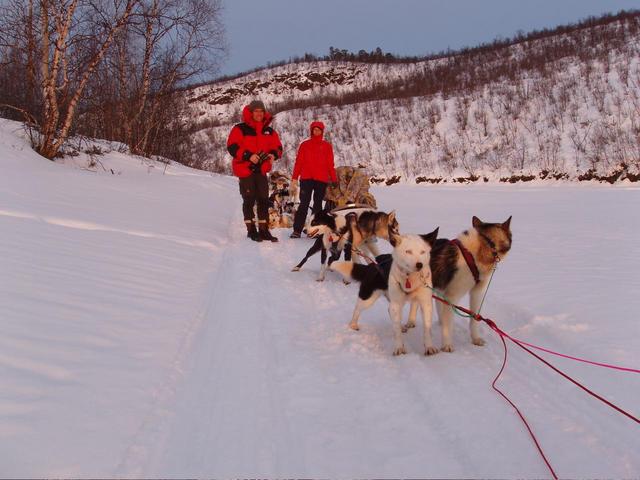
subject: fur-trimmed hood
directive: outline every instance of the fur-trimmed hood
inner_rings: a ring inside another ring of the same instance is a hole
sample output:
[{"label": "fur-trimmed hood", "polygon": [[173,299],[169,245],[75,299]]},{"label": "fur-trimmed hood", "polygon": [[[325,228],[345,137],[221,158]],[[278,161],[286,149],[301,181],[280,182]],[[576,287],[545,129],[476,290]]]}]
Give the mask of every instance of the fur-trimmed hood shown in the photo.
[{"label": "fur-trimmed hood", "polygon": [[259,124],[253,120],[252,113],[249,109],[248,105],[243,108],[242,114],[242,118],[243,122],[257,130],[260,125],[263,127],[267,126],[271,123],[273,119],[273,115],[269,112],[265,110],[264,117],[264,121]]}]

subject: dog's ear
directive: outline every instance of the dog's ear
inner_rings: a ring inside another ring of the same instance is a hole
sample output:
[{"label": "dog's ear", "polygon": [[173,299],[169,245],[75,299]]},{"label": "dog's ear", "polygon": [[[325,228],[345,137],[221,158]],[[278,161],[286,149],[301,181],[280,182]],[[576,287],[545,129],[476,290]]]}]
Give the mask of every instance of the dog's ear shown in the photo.
[{"label": "dog's ear", "polygon": [[402,236],[398,234],[392,234],[391,236],[390,234],[389,240],[390,244],[395,248],[401,244],[402,240]]},{"label": "dog's ear", "polygon": [[432,232],[428,234],[424,234],[420,235],[421,238],[432,247],[434,245],[438,235],[439,227],[435,227],[437,228]]},{"label": "dog's ear", "polygon": [[510,224],[512,217],[511,215],[505,222],[501,225],[504,230],[509,231],[510,229]]},{"label": "dog's ear", "polygon": [[476,229],[480,228],[483,224],[483,223],[478,217],[474,216],[473,215],[472,222],[472,226]]},{"label": "dog's ear", "polygon": [[391,224],[395,220],[396,214],[395,210],[392,210],[388,215],[388,222]]}]

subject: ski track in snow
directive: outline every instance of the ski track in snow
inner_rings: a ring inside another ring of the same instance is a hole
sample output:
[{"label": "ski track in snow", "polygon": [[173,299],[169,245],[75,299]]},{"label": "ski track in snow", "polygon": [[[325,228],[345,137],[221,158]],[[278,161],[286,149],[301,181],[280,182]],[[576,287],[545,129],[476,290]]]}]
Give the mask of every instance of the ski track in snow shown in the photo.
[{"label": "ski track in snow", "polygon": [[[229,249],[227,248],[220,259],[210,266],[210,271],[202,299],[202,304],[194,318],[186,324],[182,334],[181,344],[169,370],[166,380],[154,395],[155,399],[146,417],[140,426],[131,444],[126,450],[122,461],[116,470],[117,476],[140,476],[142,465],[149,460],[149,445],[155,437],[161,438],[164,433],[161,429],[170,413],[177,394],[177,387],[185,372],[185,364],[196,341],[197,334],[203,327],[202,323],[209,319],[213,300],[220,284],[223,271],[229,257]],[[228,242],[231,238],[222,238],[223,244]]]},{"label": "ski track in snow", "polygon": [[[448,476],[514,477],[523,475],[540,478],[548,473],[516,413],[489,387],[502,361],[502,346],[497,337],[485,327],[486,348],[473,347],[467,340],[467,321],[456,320],[456,352],[427,358],[421,354],[421,324],[406,334],[409,355],[398,358],[391,357],[392,335],[384,298],[363,315],[361,332],[351,332],[347,327],[357,290],[355,285],[346,286],[330,271],[324,283],[314,282],[319,268],[319,255],[310,259],[300,273],[289,271],[310,245],[310,240],[289,240],[286,231],[279,231],[280,244],[255,244],[245,238],[239,210],[232,217],[229,245],[204,296],[209,300],[202,321],[195,322],[188,360],[172,378],[170,404],[156,407],[160,412],[119,474],[147,477],[228,476]],[[627,421],[600,411],[605,408],[523,356],[510,344],[509,365],[499,384],[517,403],[526,415],[557,471],[572,475],[618,471],[629,476],[639,467],[626,442],[609,435],[603,443],[600,432],[616,427],[628,431]],[[604,455],[607,460],[584,463],[585,452]],[[494,308],[497,315],[508,312],[499,302]],[[566,408],[568,397],[580,408]],[[593,412],[592,422],[585,422],[585,412]],[[439,325],[434,321],[434,336],[439,339]],[[566,444],[576,447],[567,453]],[[564,396],[549,395],[560,390]]]},{"label": "ski track in snow", "polygon": [[[208,286],[206,307],[203,322],[197,322],[198,330],[189,360],[188,373],[179,386],[179,394],[169,421],[161,435],[155,452],[150,451],[147,458],[136,458],[137,464],[121,470],[127,475],[160,476],[166,475],[181,476],[215,471],[220,476],[218,460],[234,452],[238,463],[223,471],[225,476],[240,473],[242,466],[255,462],[254,476],[263,471],[284,470],[292,466],[272,464],[283,459],[276,452],[295,452],[289,427],[281,409],[284,403],[278,388],[281,365],[269,324],[278,320],[266,312],[273,306],[254,276],[262,267],[260,259],[279,246],[248,244],[243,232],[236,228],[231,231],[232,243],[226,250],[214,277]],[[151,465],[159,465],[157,472],[145,472],[144,460]],[[258,256],[248,255],[250,249],[258,248]],[[242,223],[234,221],[232,226],[243,229]],[[272,432],[279,432],[271,439]]]},{"label": "ski track in snow", "polygon": [[[103,160],[123,176],[80,171],[41,160],[3,124],[0,130],[0,303],[2,307],[0,353],[0,477],[408,477],[541,478],[549,475],[518,416],[490,387],[502,361],[502,343],[494,333],[483,327],[487,346],[479,349],[468,342],[467,320],[455,320],[455,353],[423,357],[421,324],[406,334],[407,355],[393,358],[391,325],[384,298],[362,315],[360,333],[347,329],[358,290],[329,271],[325,283],[316,282],[320,255],[313,256],[299,273],[289,271],[312,245],[309,239],[290,240],[288,230],[277,230],[278,244],[250,242],[245,235],[236,180],[171,166],[163,176],[150,167],[112,153]],[[637,368],[639,330],[637,319],[640,258],[637,252],[637,188],[590,186],[511,186],[421,187],[403,186],[373,189],[382,210],[397,209],[402,231],[424,233],[439,225],[443,236],[452,237],[469,226],[471,214],[495,222],[513,214],[514,248],[497,273],[482,312],[515,337],[569,354]],[[637,478],[640,472],[638,427],[509,344],[509,363],[498,384],[523,411],[559,475],[574,478]],[[545,356],[553,363],[638,417],[639,377]],[[440,342],[440,327],[434,320],[434,340]]]}]

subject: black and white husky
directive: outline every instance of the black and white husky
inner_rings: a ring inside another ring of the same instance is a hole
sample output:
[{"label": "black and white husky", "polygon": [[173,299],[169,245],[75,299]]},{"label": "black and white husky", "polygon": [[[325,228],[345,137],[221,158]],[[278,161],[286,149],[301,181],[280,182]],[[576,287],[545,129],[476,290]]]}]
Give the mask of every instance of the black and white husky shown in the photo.
[{"label": "black and white husky", "polygon": [[[436,241],[431,252],[430,264],[434,287],[444,294],[447,300],[456,303],[466,294],[470,294],[470,310],[477,312],[486,289],[493,269],[497,261],[504,260],[512,246],[512,234],[510,228],[511,216],[503,223],[486,223],[474,216],[472,220],[472,229],[463,231],[455,240],[441,238]],[[452,328],[453,312],[451,307],[437,301],[437,309],[442,331],[443,351],[450,352],[454,350],[452,338]],[[470,318],[469,325],[471,340],[474,345],[483,346],[485,342],[479,332],[479,321]],[[407,324],[404,329],[415,327],[416,307],[412,304]]]},{"label": "black and white husky", "polygon": [[358,297],[349,328],[359,330],[358,322],[361,312],[373,305],[383,293],[389,301],[389,314],[393,324],[394,340],[394,355],[406,354],[406,350],[402,338],[402,310],[405,302],[410,301],[412,306],[420,306],[423,319],[425,355],[435,354],[439,350],[433,346],[431,331],[432,307],[432,282],[430,268],[430,253],[438,235],[438,228],[426,235],[394,235],[391,239],[393,253],[376,256],[376,263],[365,266],[351,262],[334,262],[329,269],[340,272],[345,278],[351,278],[360,282]]},{"label": "black and white husky", "polygon": [[[359,217],[362,212],[357,212],[342,214],[337,214],[325,209],[312,215],[307,230],[308,236],[317,237],[314,243],[307,252],[304,258],[291,270],[295,272],[299,271],[309,258],[321,251],[321,269],[317,281],[324,281],[327,267],[340,258],[340,254],[344,251],[345,260],[351,261],[351,248]],[[371,237],[361,241],[358,246],[371,253],[375,256],[378,252]]]}]

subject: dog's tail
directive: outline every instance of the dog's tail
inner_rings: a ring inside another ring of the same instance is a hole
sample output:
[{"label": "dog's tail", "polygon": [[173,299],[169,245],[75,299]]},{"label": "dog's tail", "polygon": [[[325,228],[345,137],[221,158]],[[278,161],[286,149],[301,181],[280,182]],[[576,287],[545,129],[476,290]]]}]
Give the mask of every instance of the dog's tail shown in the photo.
[{"label": "dog's tail", "polygon": [[332,263],[329,267],[331,270],[342,274],[345,279],[350,280],[352,279],[361,282],[364,280],[367,270],[367,265],[358,264],[353,262],[341,261],[337,261]]}]

